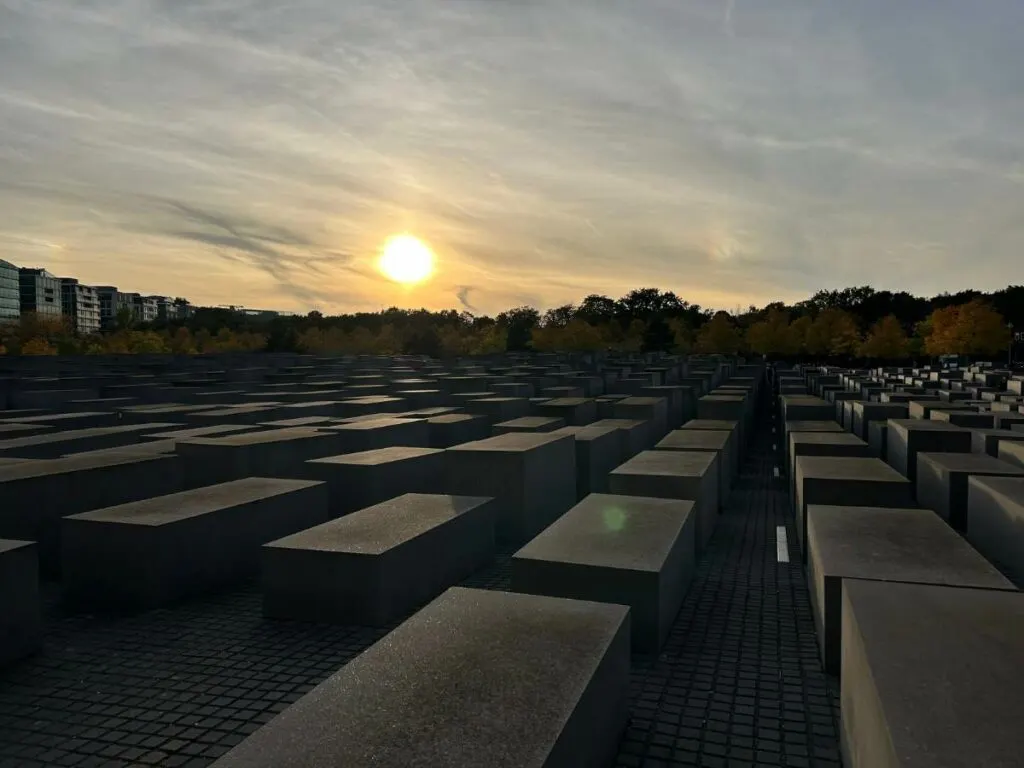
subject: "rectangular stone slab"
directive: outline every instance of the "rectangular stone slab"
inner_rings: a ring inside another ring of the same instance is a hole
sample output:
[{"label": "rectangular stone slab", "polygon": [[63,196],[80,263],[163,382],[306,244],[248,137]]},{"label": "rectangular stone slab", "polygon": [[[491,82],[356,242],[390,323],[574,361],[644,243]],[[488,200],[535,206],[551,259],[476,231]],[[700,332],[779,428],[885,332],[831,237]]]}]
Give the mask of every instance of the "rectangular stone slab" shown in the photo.
[{"label": "rectangular stone slab", "polygon": [[628,717],[629,649],[629,614],[625,606],[492,591],[452,588],[284,711],[214,764],[218,768],[297,768],[301,766],[373,766],[377,768],[430,768],[485,765],[489,768],[600,768],[612,765]]},{"label": "rectangular stone slab", "polygon": [[654,446],[656,450],[709,451],[719,454],[719,505],[723,510],[728,501],[733,484],[739,473],[739,461],[738,438],[733,431],[717,430],[680,430],[672,431]]},{"label": "rectangular stone slab", "polygon": [[[1024,442],[1010,441],[999,441],[999,447],[998,458],[1014,465],[1024,468]],[[1016,428],[1012,431],[1024,434],[1024,428],[1020,429]]]},{"label": "rectangular stone slab", "polygon": [[1020,587],[1024,588],[1024,478],[1004,477],[981,477],[975,476],[968,479],[967,538],[979,551]]},{"label": "rectangular stone slab", "polygon": [[696,501],[696,538],[698,551],[702,550],[710,538],[716,524],[719,510],[719,486],[718,453],[703,451],[669,451],[658,450],[642,452],[615,469],[609,476],[609,491],[614,494]]},{"label": "rectangular stone slab", "polygon": [[868,444],[855,435],[845,432],[790,432],[788,436],[786,473],[789,478],[791,497],[794,493],[795,487],[794,471],[795,461],[798,456],[830,456],[871,457],[871,452]]},{"label": "rectangular stone slab", "polygon": [[807,577],[819,645],[826,671],[833,674],[840,673],[842,585],[846,579],[867,579],[891,582],[929,583],[980,588],[1014,590],[1014,586],[959,535],[927,509],[908,509],[809,505],[807,517],[808,556]]},{"label": "rectangular stone slab", "polygon": [[162,455],[129,456],[122,454],[78,455],[47,461],[25,461],[0,467],[0,537],[37,541],[41,574],[46,579],[60,574],[60,520],[64,516],[176,492],[182,489],[182,472],[178,457]]},{"label": "rectangular stone slab", "polygon": [[587,426],[598,419],[598,407],[595,400],[581,397],[570,397],[568,398],[555,398],[536,406],[535,411],[538,415],[555,418],[562,419],[565,425],[572,426]]},{"label": "rectangular stone slab", "polygon": [[564,427],[549,434],[556,435],[570,435],[574,438],[576,453],[576,474],[577,502],[591,493],[601,493],[607,491],[609,473],[624,460],[620,432],[616,427],[588,425],[588,426]]},{"label": "rectangular stone slab", "polygon": [[629,458],[648,448],[652,432],[650,422],[634,419],[617,419],[607,418],[599,420],[588,426],[599,427],[613,427],[618,430],[621,438],[623,459]]},{"label": "rectangular stone slab", "polygon": [[491,428],[486,418],[469,414],[451,413],[428,418],[427,422],[429,447],[436,448],[446,448],[462,443],[483,439],[490,436]]},{"label": "rectangular stone slab", "polygon": [[1024,442],[1024,434],[1006,429],[971,428],[972,438],[972,452],[980,454],[985,454],[998,459],[1000,446],[1003,441]]},{"label": "rectangular stone slab", "polygon": [[512,591],[631,606],[632,648],[637,653],[656,653],[665,641],[691,581],[696,560],[694,501],[600,494],[591,494],[527,544],[511,559],[511,585]]},{"label": "rectangular stone slab", "polygon": [[160,431],[176,426],[172,423],[149,423],[59,431],[50,431],[40,434],[0,440],[0,455],[17,458],[38,459],[56,459],[66,454],[81,453],[113,447],[138,443],[147,432]]},{"label": "rectangular stone slab", "polygon": [[933,410],[930,415],[930,420],[943,422],[966,428],[973,428],[992,429],[994,425],[994,416],[990,413],[980,413],[967,410]]},{"label": "rectangular stone slab", "polygon": [[810,504],[905,508],[914,507],[912,486],[908,480],[878,458],[800,456],[796,460],[794,473],[796,480],[795,527],[805,563],[806,559],[806,509]]},{"label": "rectangular stone slab", "polygon": [[835,416],[835,406],[820,398],[807,395],[783,395],[779,398],[783,422],[792,421],[833,421]]},{"label": "rectangular stone slab", "polygon": [[566,426],[564,419],[556,417],[540,416],[526,416],[495,424],[492,431],[494,435],[500,435],[515,432],[542,433],[552,432]]},{"label": "rectangular stone slab", "polygon": [[1024,714],[1024,594],[1013,592],[850,580],[844,586],[842,614],[842,669],[840,743],[845,768],[1015,766],[1020,764],[1020,724]]},{"label": "rectangular stone slab", "polygon": [[495,497],[498,504],[498,540],[500,544],[519,546],[541,531],[576,503],[575,439],[571,436],[531,433],[510,433],[447,448],[444,491],[455,495]]},{"label": "rectangular stone slab", "polygon": [[970,430],[941,422],[921,419],[890,419],[887,423],[887,463],[914,483],[916,479],[916,460],[918,452],[955,452],[970,453],[972,448],[972,436]]},{"label": "rectangular stone slab", "polygon": [[916,497],[920,506],[934,511],[952,527],[963,534],[968,531],[968,477],[973,476],[1013,476],[1024,477],[1024,468],[1019,468],[985,454],[969,453],[919,453],[917,466]]},{"label": "rectangular stone slab", "polygon": [[37,547],[35,542],[5,539],[0,539],[0,668],[31,654],[40,646],[42,638],[41,604]]},{"label": "rectangular stone slab", "polygon": [[616,402],[613,407],[614,419],[633,419],[646,421],[650,423],[649,443],[644,448],[650,448],[668,432],[668,399],[661,397],[628,397]]},{"label": "rectangular stone slab", "polygon": [[314,459],[304,463],[301,477],[326,483],[330,500],[329,507],[331,517],[338,517],[407,493],[440,493],[444,473],[445,455],[444,450],[418,447],[394,446],[374,450]]},{"label": "rectangular stone slab", "polygon": [[324,522],[327,518],[327,490],[322,482],[253,477],[70,516],[62,521],[62,565],[65,597],[75,605],[132,610],[152,608],[244,580],[258,572],[261,545],[282,536]]},{"label": "rectangular stone slab", "polygon": [[869,441],[869,425],[873,422],[886,422],[890,418],[907,418],[909,410],[905,403],[873,403],[855,402],[852,406],[852,432],[862,439]]},{"label": "rectangular stone slab", "polygon": [[494,556],[497,507],[491,498],[409,493],[266,544],[263,548],[262,575],[264,614],[268,617],[306,621],[384,626],[405,615],[487,564]]}]

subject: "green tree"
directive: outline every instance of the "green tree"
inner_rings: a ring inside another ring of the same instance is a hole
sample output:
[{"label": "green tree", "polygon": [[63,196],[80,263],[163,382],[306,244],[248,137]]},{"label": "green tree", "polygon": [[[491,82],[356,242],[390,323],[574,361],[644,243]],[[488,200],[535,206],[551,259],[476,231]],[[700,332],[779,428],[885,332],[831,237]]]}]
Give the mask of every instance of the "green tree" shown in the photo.
[{"label": "green tree", "polygon": [[911,351],[910,342],[905,331],[895,315],[888,315],[874,324],[860,347],[860,356],[885,360],[896,360],[908,357]]},{"label": "green tree", "polygon": [[721,311],[713,316],[699,331],[697,336],[696,351],[703,353],[714,353],[726,355],[733,355],[738,353],[742,344],[742,339],[739,332],[728,313]]}]

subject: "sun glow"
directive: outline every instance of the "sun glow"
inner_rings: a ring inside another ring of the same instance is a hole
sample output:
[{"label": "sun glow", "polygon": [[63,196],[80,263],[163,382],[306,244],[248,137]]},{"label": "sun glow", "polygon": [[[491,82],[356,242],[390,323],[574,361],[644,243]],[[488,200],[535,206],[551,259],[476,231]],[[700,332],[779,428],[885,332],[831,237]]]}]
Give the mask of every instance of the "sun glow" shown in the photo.
[{"label": "sun glow", "polygon": [[428,279],[434,272],[434,254],[424,242],[411,235],[399,235],[389,238],[383,246],[378,266],[382,274],[390,280],[407,285],[418,283]]}]

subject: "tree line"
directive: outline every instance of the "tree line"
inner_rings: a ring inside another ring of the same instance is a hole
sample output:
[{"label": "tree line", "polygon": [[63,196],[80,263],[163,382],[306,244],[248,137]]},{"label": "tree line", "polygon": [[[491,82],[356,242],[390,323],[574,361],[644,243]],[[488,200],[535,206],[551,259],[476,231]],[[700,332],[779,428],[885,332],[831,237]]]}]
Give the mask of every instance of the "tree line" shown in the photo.
[{"label": "tree line", "polygon": [[670,292],[648,287],[633,290],[618,299],[593,294],[576,303],[541,311],[524,305],[490,317],[455,311],[389,309],[379,312],[327,316],[315,311],[303,316],[252,317],[229,309],[201,308],[188,320],[137,325],[129,315],[120,316],[115,330],[86,336],[76,334],[67,322],[26,315],[20,322],[0,328],[0,353],[19,355],[143,353],[194,354],[241,351],[290,351],[323,354],[419,354],[440,358],[517,351],[665,351],[683,353],[757,354],[778,359],[850,359],[897,360],[953,354],[992,358],[1007,352],[1012,326],[1024,331],[1024,285],[988,294],[973,291],[923,298],[864,287],[819,292],[793,306],[778,302],[733,313],[709,311]]}]

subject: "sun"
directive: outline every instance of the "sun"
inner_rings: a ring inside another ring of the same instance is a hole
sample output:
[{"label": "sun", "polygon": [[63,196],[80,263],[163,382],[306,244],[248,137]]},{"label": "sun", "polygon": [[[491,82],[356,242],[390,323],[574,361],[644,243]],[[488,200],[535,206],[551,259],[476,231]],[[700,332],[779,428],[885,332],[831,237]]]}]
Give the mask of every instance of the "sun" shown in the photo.
[{"label": "sun", "polygon": [[410,285],[424,281],[432,275],[434,270],[434,254],[424,242],[413,236],[405,234],[394,236],[388,239],[383,246],[378,266],[382,274],[390,280],[403,284]]}]

